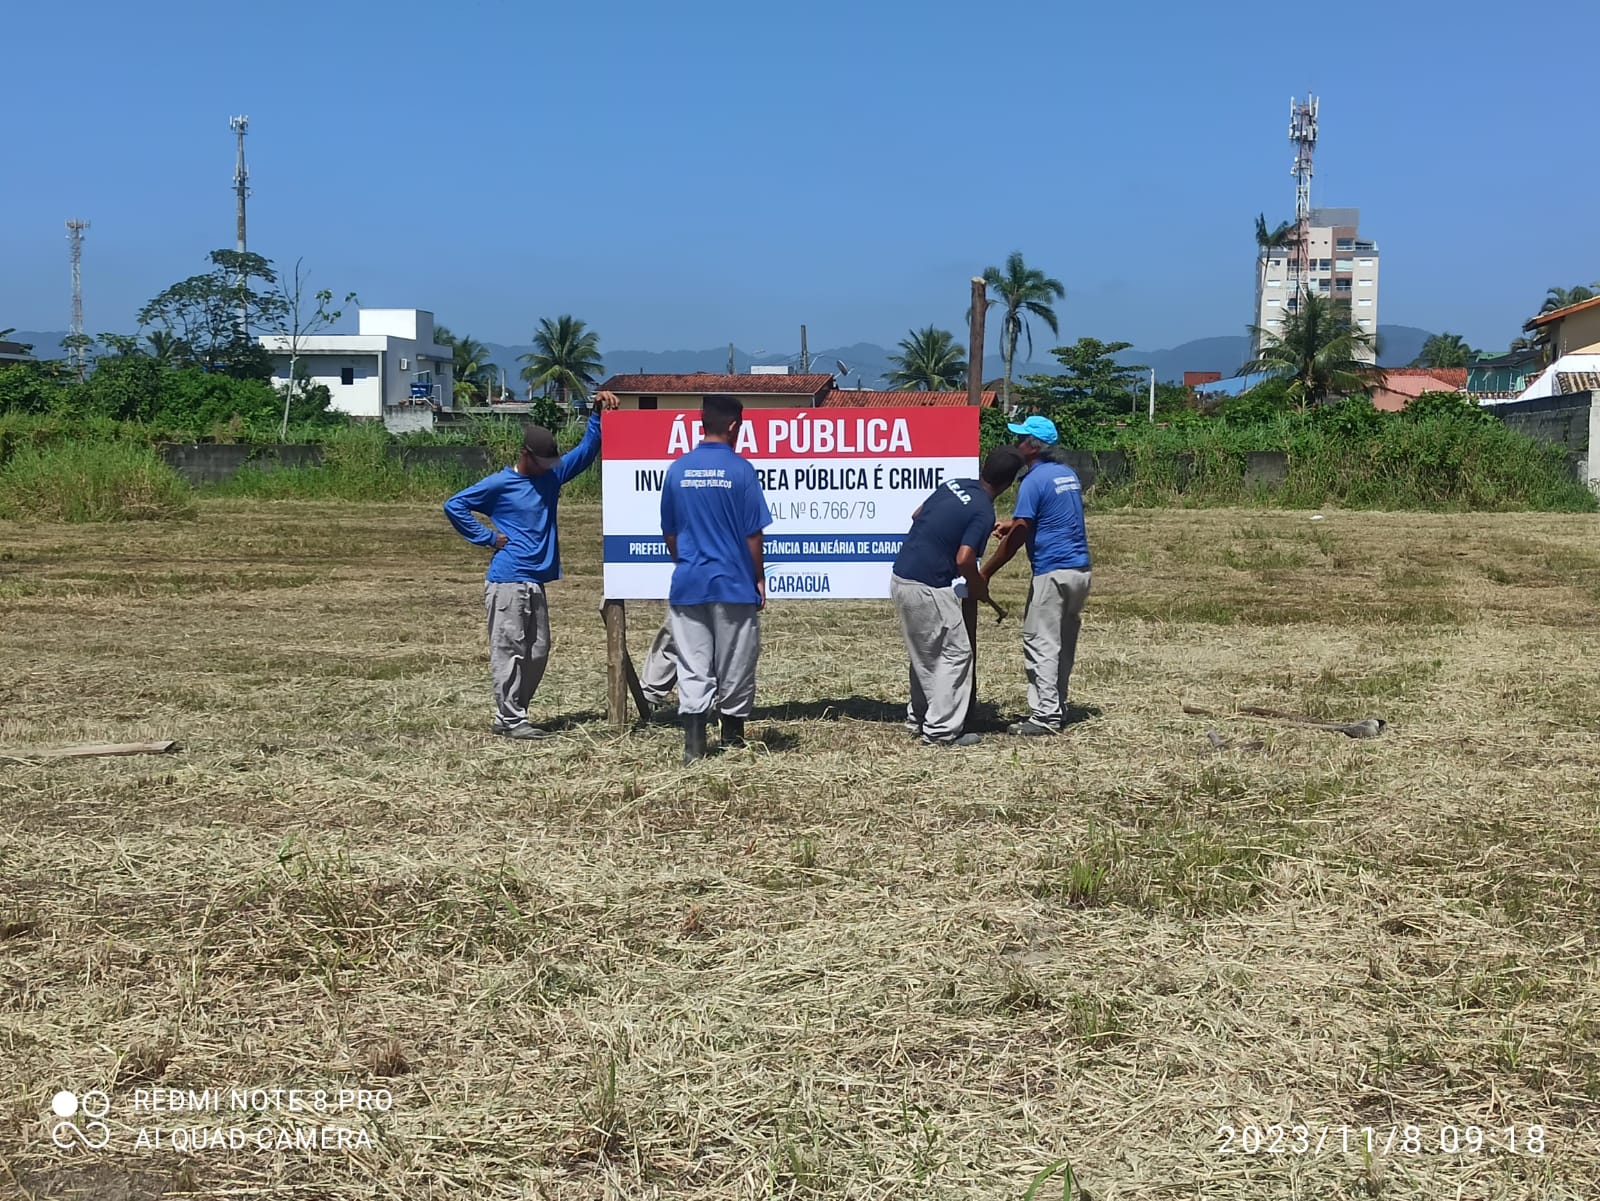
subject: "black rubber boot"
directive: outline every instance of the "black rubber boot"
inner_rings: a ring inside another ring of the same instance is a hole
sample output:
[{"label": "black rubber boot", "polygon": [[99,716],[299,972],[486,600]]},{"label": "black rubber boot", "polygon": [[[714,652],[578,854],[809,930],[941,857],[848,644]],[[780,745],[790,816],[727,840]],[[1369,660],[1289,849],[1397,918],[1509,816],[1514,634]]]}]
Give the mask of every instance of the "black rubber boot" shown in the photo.
[{"label": "black rubber boot", "polygon": [[700,714],[685,714],[683,718],[685,737],[683,762],[686,766],[706,756],[706,740],[707,718],[705,713]]},{"label": "black rubber boot", "polygon": [[746,719],[742,717],[737,717],[722,715],[720,719],[720,746],[733,748],[746,746],[745,728]]}]

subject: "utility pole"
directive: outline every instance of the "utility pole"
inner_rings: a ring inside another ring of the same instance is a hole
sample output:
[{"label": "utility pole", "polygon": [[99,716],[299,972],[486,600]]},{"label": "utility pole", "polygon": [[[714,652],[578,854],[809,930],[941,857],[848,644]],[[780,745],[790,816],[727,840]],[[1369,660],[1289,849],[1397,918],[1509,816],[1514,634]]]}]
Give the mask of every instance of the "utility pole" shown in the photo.
[{"label": "utility pole", "polygon": [[70,248],[72,303],[71,334],[69,340],[71,344],[71,357],[76,366],[81,381],[86,377],[86,351],[84,340],[81,277],[81,263],[83,234],[90,226],[90,222],[78,219],[71,219],[66,222]]},{"label": "utility pole", "polygon": [[[236,250],[242,255],[247,252],[246,199],[248,195],[248,171],[245,159],[244,143],[249,121],[248,115],[230,117],[230,128],[236,136],[237,146],[234,185],[236,196]],[[246,280],[241,269],[239,280],[241,326],[248,335],[248,306],[245,298]]]},{"label": "utility pole", "polygon": [[1149,393],[1149,408],[1148,412],[1149,420],[1153,423],[1155,415],[1156,397],[1156,371],[1152,366],[1151,371]]},{"label": "utility pole", "polygon": [[807,345],[807,327],[803,323],[800,327],[800,374],[809,374],[810,362]]},{"label": "utility pole", "polygon": [[980,275],[971,278],[971,290],[969,324],[969,356],[968,405],[976,407],[981,406],[982,394],[983,357],[985,336],[985,322],[987,302],[987,283]]}]

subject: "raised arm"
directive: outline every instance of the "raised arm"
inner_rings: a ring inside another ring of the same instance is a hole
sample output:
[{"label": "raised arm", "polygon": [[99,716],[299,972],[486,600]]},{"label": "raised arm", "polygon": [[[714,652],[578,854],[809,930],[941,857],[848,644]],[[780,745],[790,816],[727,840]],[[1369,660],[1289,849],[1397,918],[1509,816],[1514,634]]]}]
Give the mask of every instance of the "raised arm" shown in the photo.
[{"label": "raised arm", "polygon": [[575,447],[560,458],[554,470],[559,484],[563,486],[588,468],[598,458],[601,448],[601,409],[597,406],[591,413],[583,438]]}]

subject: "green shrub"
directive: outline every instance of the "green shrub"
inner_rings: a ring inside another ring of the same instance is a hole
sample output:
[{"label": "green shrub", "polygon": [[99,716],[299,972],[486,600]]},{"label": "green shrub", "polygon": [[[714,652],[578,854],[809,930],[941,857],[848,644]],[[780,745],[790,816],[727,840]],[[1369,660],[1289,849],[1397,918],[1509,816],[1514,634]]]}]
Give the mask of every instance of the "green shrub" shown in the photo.
[{"label": "green shrub", "polygon": [[173,519],[194,516],[192,493],[186,482],[150,449],[119,442],[66,443],[43,448],[23,446],[0,466],[0,518],[76,522]]}]

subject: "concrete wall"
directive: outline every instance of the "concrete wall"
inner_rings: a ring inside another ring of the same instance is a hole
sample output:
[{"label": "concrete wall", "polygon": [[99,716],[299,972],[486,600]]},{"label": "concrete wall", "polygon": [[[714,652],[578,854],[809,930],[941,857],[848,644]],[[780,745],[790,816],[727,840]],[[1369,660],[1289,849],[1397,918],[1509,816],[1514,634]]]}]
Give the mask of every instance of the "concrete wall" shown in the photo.
[{"label": "concrete wall", "polygon": [[1536,440],[1558,446],[1565,450],[1578,478],[1600,492],[1600,456],[1593,452],[1600,447],[1600,393],[1583,392],[1519,401],[1500,402],[1487,407],[1510,428]]},{"label": "concrete wall", "polygon": [[1586,453],[1590,450],[1590,417],[1593,394],[1585,392],[1520,401],[1501,402],[1489,407],[1508,427],[1538,441],[1559,445],[1570,451]]},{"label": "concrete wall", "polygon": [[[1536,439],[1565,447],[1576,477],[1600,491],[1600,476],[1590,469],[1589,446],[1600,442],[1600,403],[1590,404],[1590,393],[1518,403],[1518,412],[1501,414],[1509,426]],[[222,483],[232,479],[245,464],[260,470],[321,465],[323,457],[321,445],[258,446],[223,444],[174,445],[159,448],[166,462],[194,485]],[[390,446],[389,454],[407,466],[457,468],[472,476],[482,476],[508,464],[495,460],[487,448],[472,446]],[[1066,458],[1086,488],[1125,480],[1131,471],[1122,451],[1067,451]],[[1242,483],[1248,488],[1274,489],[1282,485],[1288,477],[1288,456],[1281,452],[1250,452],[1246,457]],[[1192,456],[1180,455],[1179,484],[1188,479]]]}]

